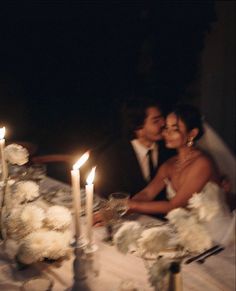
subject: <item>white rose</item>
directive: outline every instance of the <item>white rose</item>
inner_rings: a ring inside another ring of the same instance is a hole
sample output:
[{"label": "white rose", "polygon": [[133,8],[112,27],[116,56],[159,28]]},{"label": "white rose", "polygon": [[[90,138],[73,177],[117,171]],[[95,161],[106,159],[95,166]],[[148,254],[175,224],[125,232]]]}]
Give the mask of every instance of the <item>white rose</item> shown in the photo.
[{"label": "white rose", "polygon": [[39,187],[35,182],[31,181],[24,181],[16,183],[16,187],[14,197],[15,198],[20,202],[31,201],[38,197],[40,193],[39,192]]},{"label": "white rose", "polygon": [[29,153],[28,153],[27,149],[26,149],[20,145],[16,144],[11,144],[5,147],[5,157],[8,162],[12,164],[16,164],[20,166],[28,162]]}]

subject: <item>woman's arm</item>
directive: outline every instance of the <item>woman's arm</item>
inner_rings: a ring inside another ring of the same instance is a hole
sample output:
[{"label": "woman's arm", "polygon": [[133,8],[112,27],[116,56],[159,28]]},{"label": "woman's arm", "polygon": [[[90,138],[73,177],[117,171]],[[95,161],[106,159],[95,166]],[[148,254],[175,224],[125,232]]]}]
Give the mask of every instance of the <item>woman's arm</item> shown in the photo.
[{"label": "woman's arm", "polygon": [[137,194],[133,196],[132,200],[141,201],[149,201],[153,200],[156,195],[157,195],[164,189],[165,185],[164,179],[167,177],[168,167],[168,163],[166,162],[161,166],[153,180],[141,191],[137,193]]},{"label": "woman's arm", "polygon": [[152,183],[143,190],[148,189],[149,191],[145,192],[141,192],[136,195],[144,196],[146,194],[147,199],[144,201],[129,201],[130,212],[139,212],[148,214],[161,213],[167,213],[171,210],[180,207],[185,207],[187,204],[189,199],[193,194],[201,191],[205,185],[210,179],[212,174],[212,167],[210,161],[204,157],[201,157],[194,163],[188,171],[185,176],[184,182],[178,190],[175,197],[169,201],[150,201],[150,200],[154,185],[155,181],[153,181],[153,186],[150,191],[150,187]]}]

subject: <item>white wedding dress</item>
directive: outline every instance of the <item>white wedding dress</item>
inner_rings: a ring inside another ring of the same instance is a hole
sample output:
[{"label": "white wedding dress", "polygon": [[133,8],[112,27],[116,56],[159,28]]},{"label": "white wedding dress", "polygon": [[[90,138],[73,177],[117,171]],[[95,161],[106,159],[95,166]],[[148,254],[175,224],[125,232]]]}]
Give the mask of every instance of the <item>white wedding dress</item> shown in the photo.
[{"label": "white wedding dress", "polygon": [[[193,196],[189,199],[188,208],[191,208],[192,213],[197,214],[199,221],[201,221],[209,234],[211,238],[214,243],[218,243],[226,246],[230,244],[235,243],[235,220],[236,215],[235,211],[231,213],[225,201],[224,191],[215,183],[209,181],[204,187],[201,192],[193,194]],[[165,180],[166,186],[166,190],[168,199],[170,200],[177,194],[171,183],[168,179]]]}]

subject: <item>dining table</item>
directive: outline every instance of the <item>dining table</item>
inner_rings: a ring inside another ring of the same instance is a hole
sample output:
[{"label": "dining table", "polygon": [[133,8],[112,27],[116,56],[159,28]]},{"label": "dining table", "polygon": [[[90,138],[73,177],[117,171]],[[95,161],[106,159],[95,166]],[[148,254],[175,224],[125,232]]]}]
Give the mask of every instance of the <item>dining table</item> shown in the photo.
[{"label": "dining table", "polygon": [[[154,290],[149,281],[148,272],[144,260],[135,254],[131,253],[125,254],[119,252],[115,246],[105,241],[106,233],[106,228],[103,226],[93,227],[92,231],[93,242],[96,246],[96,250],[91,254],[90,259],[82,257],[80,266],[84,271],[84,275],[77,284],[77,288],[74,287],[74,267],[73,263],[75,259],[73,249],[69,258],[61,261],[51,262],[41,262],[33,264],[25,268],[19,268],[15,260],[8,254],[6,254],[3,241],[1,241],[0,250],[0,290],[31,290],[23,288],[28,281],[40,278],[47,278],[50,282],[50,290],[57,291],[79,290],[104,291],[134,290],[145,291]],[[188,264],[183,261],[181,265],[181,274],[183,285],[183,290],[204,291],[202,290],[213,291],[235,291],[235,244],[231,244],[220,252],[207,258],[204,262],[198,262],[194,261]],[[42,185],[42,193],[38,202],[45,205],[49,202],[43,197],[49,188],[53,187],[57,187],[70,190],[70,186],[49,177],[45,177]],[[155,224],[158,220],[153,217],[145,215],[128,215],[124,219],[139,221],[143,225],[152,223]],[[85,216],[81,217],[82,233],[85,233]],[[131,289],[123,289],[125,283],[133,285]],[[63,206],[63,200],[58,200],[59,204]],[[98,206],[97,204],[94,210],[97,210]],[[55,199],[54,204],[58,203]],[[40,290],[36,288],[33,290]]]}]

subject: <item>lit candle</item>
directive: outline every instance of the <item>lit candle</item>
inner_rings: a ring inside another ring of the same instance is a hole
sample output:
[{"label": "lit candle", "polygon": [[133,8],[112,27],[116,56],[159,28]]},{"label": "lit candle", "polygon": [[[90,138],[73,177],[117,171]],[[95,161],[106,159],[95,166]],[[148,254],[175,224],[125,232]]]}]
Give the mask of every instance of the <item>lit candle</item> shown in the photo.
[{"label": "lit candle", "polygon": [[91,248],[92,244],[92,223],[93,205],[93,198],[94,186],[93,182],[95,175],[95,166],[91,171],[87,178],[86,183],[87,181],[86,190],[86,217],[87,223],[86,221],[87,230],[88,248],[89,249]]},{"label": "lit candle", "polygon": [[2,179],[4,182],[7,178],[8,174],[7,164],[6,162],[4,153],[5,141],[4,136],[5,138],[5,127],[1,127],[3,128],[0,128],[0,142],[1,154],[2,170]]},{"label": "lit candle", "polygon": [[73,168],[71,172],[72,184],[73,203],[74,207],[75,227],[76,242],[78,242],[78,240],[81,234],[80,227],[81,204],[80,184],[80,174],[79,170],[82,165],[87,161],[89,157],[89,153],[87,151],[85,154],[81,156],[81,157],[73,166]]}]

